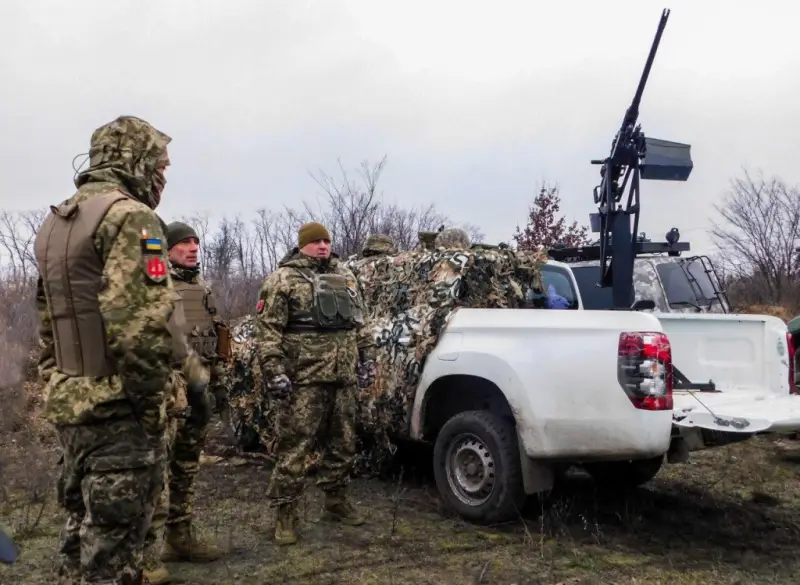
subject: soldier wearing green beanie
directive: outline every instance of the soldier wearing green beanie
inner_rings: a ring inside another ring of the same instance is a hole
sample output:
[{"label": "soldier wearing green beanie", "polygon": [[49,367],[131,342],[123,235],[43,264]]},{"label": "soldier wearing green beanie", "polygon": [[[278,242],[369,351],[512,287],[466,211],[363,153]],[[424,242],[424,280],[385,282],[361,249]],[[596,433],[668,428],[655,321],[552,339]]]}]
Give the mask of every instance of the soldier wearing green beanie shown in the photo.
[{"label": "soldier wearing green beanie", "polygon": [[375,374],[374,345],[364,321],[365,307],[355,276],[331,252],[331,236],[326,227],[316,221],[301,225],[298,232],[298,247],[290,251],[262,284],[256,308],[256,354],[267,389],[282,398],[283,406],[278,413],[278,432],[277,459],[266,493],[272,507],[277,507],[275,544],[294,544],[297,540],[297,501],[303,494],[307,472],[306,464],[318,429],[321,425],[329,430],[319,443],[328,447],[322,457],[317,484],[325,493],[325,517],[353,526],[362,524],[365,520],[348,501],[347,489],[356,454],[355,433],[356,394],[359,386],[365,387],[373,382]]},{"label": "soldier wearing green beanie", "polygon": [[[171,415],[168,435],[170,460],[165,480],[146,540],[144,554],[145,576],[153,583],[166,583],[172,578],[163,562],[210,562],[221,556],[218,547],[199,538],[192,525],[194,498],[194,481],[199,470],[199,458],[205,442],[208,423],[215,409],[223,418],[227,411],[228,390],[224,385],[223,360],[230,346],[227,327],[217,314],[214,295],[209,284],[201,278],[199,264],[199,239],[195,230],[186,223],[176,221],[169,224],[166,229],[170,276],[183,309],[183,317],[177,327],[184,336],[194,354],[210,371],[209,391],[198,398],[186,390],[186,382],[177,363],[174,368],[172,391],[168,411]],[[163,536],[163,551],[157,545]]]}]

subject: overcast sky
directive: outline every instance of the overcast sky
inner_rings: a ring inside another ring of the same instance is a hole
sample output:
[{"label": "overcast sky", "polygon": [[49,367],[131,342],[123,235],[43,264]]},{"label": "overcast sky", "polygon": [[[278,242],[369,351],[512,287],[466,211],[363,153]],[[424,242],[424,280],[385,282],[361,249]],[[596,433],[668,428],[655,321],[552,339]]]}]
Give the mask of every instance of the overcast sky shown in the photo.
[{"label": "overcast sky", "polygon": [[743,165],[799,182],[797,134],[800,124],[800,37],[796,34],[800,6],[787,1],[734,3],[708,0],[544,2],[520,1],[248,0],[3,0],[0,4],[0,206],[27,210],[58,202],[73,193],[71,158],[86,151],[92,130],[122,113],[140,115],[173,137],[169,181],[159,213],[168,221],[191,209],[233,214],[315,199],[319,190],[307,172],[321,168],[334,174],[338,157],[352,169],[363,159],[389,158],[381,183],[385,200],[418,207],[432,202],[458,222],[478,223],[490,241],[509,240],[543,178],[560,184],[567,218],[586,222],[600,171],[589,160],[606,156],[639,77],[663,7],[673,9],[641,105],[640,121],[647,136],[691,143],[695,169],[687,183],[643,182],[641,229],[658,238],[677,225],[698,251],[708,251],[706,231],[717,201]]}]

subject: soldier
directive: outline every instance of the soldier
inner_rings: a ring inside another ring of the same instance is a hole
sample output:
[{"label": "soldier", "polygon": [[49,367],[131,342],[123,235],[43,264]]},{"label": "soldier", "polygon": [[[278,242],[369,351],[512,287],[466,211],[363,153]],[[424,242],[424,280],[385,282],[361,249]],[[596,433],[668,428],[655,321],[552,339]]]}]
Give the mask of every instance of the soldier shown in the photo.
[{"label": "soldier", "polygon": [[278,415],[277,462],[272,472],[267,492],[272,507],[278,507],[275,534],[275,544],[294,544],[297,540],[297,501],[304,491],[308,457],[316,436],[326,448],[322,456],[317,484],[326,493],[325,508],[327,518],[355,526],[363,524],[364,520],[347,499],[346,490],[355,459],[355,425],[357,385],[370,385],[375,375],[374,344],[364,323],[364,306],[355,277],[332,253],[329,231],[320,223],[312,222],[300,227],[298,237],[298,246],[262,284],[256,309],[256,351],[267,390],[276,393],[284,401]]},{"label": "soldier", "polygon": [[367,239],[361,254],[362,258],[363,258],[387,254],[389,255],[398,253],[397,252],[394,241],[389,235],[377,234],[371,234]]},{"label": "soldier", "polygon": [[[217,315],[213,292],[209,285],[201,279],[198,258],[199,240],[194,229],[182,222],[173,222],[166,227],[170,266],[169,272],[183,311],[183,321],[175,324],[185,336],[194,356],[199,355],[210,367],[210,387],[214,396],[208,395],[204,408],[192,408],[188,417],[180,412],[183,380],[179,370],[175,370],[174,398],[177,414],[165,488],[157,506],[145,553],[146,576],[153,583],[166,583],[169,579],[169,571],[159,562],[210,562],[220,557],[218,547],[198,539],[192,525],[192,514],[194,499],[194,480],[199,470],[199,460],[206,436],[207,425],[214,410],[211,405],[213,400],[217,411],[223,412],[227,406],[228,392],[223,384],[224,373],[220,356],[226,355],[230,345],[227,327]],[[158,560],[156,543],[166,524],[163,552]]]},{"label": "soldier", "polygon": [[76,193],[51,209],[36,236],[34,247],[40,275],[36,284],[41,352],[38,369],[45,386],[45,417],[55,427],[62,453],[57,499],[68,515],[59,550],[58,583],[132,584],[142,582],[142,548],[165,463],[165,390],[170,372],[168,364],[173,342],[167,325],[174,308],[161,220],[155,213],[164,188],[170,138],[138,117],[122,116],[92,132],[89,156],[90,166],[75,177]]},{"label": "soldier", "polygon": [[456,249],[468,249],[472,246],[468,233],[464,230],[460,228],[448,228],[440,231],[436,236],[433,244],[435,248]]}]

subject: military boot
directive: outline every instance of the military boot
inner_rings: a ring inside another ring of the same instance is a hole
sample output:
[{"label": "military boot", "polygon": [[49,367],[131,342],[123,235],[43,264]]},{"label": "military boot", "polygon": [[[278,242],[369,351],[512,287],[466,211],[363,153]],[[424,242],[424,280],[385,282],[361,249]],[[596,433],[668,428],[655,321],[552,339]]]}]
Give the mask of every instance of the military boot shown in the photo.
[{"label": "military boot", "polygon": [[164,565],[162,565],[152,570],[144,569],[143,572],[144,583],[151,585],[164,585],[172,582],[172,576],[169,571]]},{"label": "military boot", "polygon": [[337,521],[352,526],[358,526],[365,523],[365,518],[361,516],[352,504],[348,500],[345,489],[335,489],[337,490],[326,491],[324,518],[328,520]]},{"label": "military boot", "polygon": [[167,525],[164,548],[160,559],[165,562],[184,562],[201,563],[214,561],[220,557],[221,553],[218,547],[199,538],[196,531],[188,521],[173,525]]},{"label": "military boot", "polygon": [[280,504],[277,509],[275,533],[274,536],[275,544],[280,545],[296,544],[297,540],[296,528],[299,522],[296,507],[296,503]]},{"label": "military boot", "polygon": [[143,552],[142,567],[143,565],[143,575],[147,582],[153,585],[162,585],[172,582],[172,577],[160,558],[160,552],[163,547],[163,537],[156,537],[155,541],[146,543]]},{"label": "military boot", "polygon": [[147,583],[154,585],[163,585],[172,582],[172,577],[169,571],[164,565],[156,552],[156,547],[150,546],[144,550],[143,565],[143,575]]}]

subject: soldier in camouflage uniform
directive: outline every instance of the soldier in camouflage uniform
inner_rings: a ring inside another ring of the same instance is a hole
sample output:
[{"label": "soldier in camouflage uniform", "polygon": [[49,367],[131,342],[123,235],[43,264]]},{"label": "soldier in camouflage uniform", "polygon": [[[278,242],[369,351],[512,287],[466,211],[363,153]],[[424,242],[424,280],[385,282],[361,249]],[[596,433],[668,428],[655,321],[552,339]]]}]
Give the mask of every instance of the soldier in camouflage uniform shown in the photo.
[{"label": "soldier in camouflage uniform", "polygon": [[[175,324],[185,336],[194,356],[199,356],[210,368],[210,388],[213,395],[207,393],[205,409],[192,408],[187,416],[178,411],[171,439],[169,463],[163,491],[156,508],[145,554],[146,575],[153,584],[170,582],[169,571],[159,562],[209,562],[219,558],[220,552],[217,547],[198,538],[192,526],[192,512],[194,500],[194,481],[199,469],[199,461],[214,403],[218,411],[227,408],[228,392],[223,383],[224,377],[221,356],[226,354],[230,344],[227,327],[217,314],[213,293],[209,284],[201,280],[198,260],[199,240],[194,229],[182,222],[173,222],[167,226],[167,236],[171,278],[183,312],[183,321]],[[185,381],[176,367],[174,379],[174,400],[179,403]],[[156,543],[165,525],[164,550],[158,560]]]},{"label": "soldier in camouflage uniform", "polygon": [[325,448],[320,464],[317,485],[326,493],[325,508],[327,518],[355,526],[365,522],[346,498],[346,491],[356,454],[355,420],[357,387],[371,384],[375,377],[374,344],[364,323],[363,301],[354,275],[331,252],[329,231],[319,223],[311,222],[299,229],[298,246],[262,284],[256,309],[256,352],[267,390],[283,399],[278,414],[277,461],[272,473],[267,491],[272,507],[278,507],[275,534],[276,544],[292,544],[297,541],[296,528],[298,521],[296,504],[304,489],[308,458],[317,437]]},{"label": "soldier in camouflage uniform", "polygon": [[468,250],[471,246],[471,242],[468,233],[464,230],[460,228],[448,228],[439,232],[434,239],[434,247],[436,248]]},{"label": "soldier in camouflage uniform", "polygon": [[155,213],[164,187],[170,137],[137,117],[123,116],[99,128],[92,134],[88,169],[75,176],[76,193],[62,203],[53,206],[36,236],[34,248],[40,274],[37,284],[37,305],[40,322],[40,375],[45,384],[45,416],[55,427],[62,453],[57,499],[68,515],[59,550],[58,582],[62,584],[94,583],[113,584],[142,583],[142,548],[165,465],[165,391],[170,373],[169,364],[173,341],[167,325],[174,308],[172,284],[169,280],[163,224]]},{"label": "soldier in camouflage uniform", "polygon": [[371,234],[367,239],[361,253],[362,258],[377,256],[387,254],[396,254],[397,252],[394,241],[390,236],[381,234]]}]

